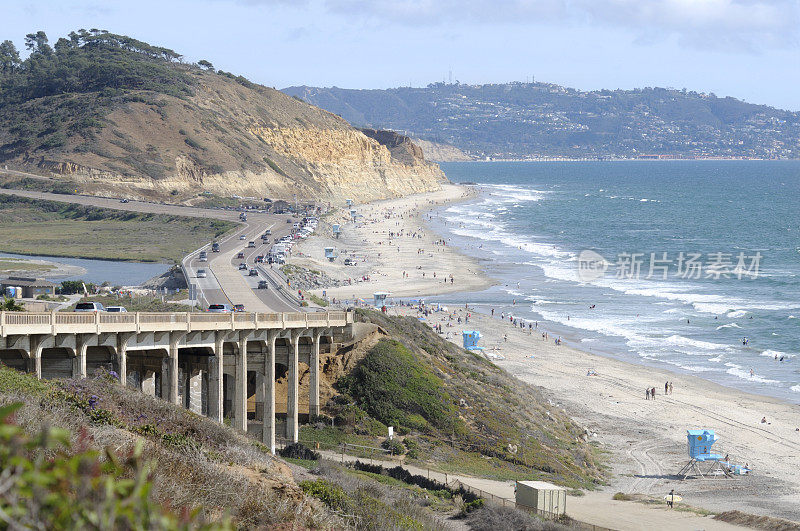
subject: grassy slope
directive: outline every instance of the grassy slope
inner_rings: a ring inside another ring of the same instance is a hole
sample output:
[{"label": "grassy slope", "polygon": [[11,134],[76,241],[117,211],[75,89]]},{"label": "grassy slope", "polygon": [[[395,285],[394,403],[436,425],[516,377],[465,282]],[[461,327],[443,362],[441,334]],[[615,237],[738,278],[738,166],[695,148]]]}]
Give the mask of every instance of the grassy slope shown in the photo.
[{"label": "grassy slope", "polygon": [[319,438],[327,442],[355,436],[362,443],[371,436],[374,442],[386,434],[385,425],[393,425],[403,434],[413,455],[444,470],[506,479],[539,478],[578,488],[590,487],[603,479],[603,473],[594,448],[579,439],[582,432],[566,415],[548,405],[537,389],[520,381],[491,363],[440,338],[416,319],[385,316],[376,312],[364,312],[362,316],[383,328],[395,341],[383,340],[370,350],[350,374],[340,379],[337,386],[344,395],[329,410],[348,434],[333,435],[331,428],[305,428],[302,436]]},{"label": "grassy slope", "polygon": [[[119,454],[129,451],[140,441],[144,443],[144,458],[154,461],[152,476],[153,490],[151,495],[157,503],[177,509],[198,510],[205,521],[217,521],[227,512],[238,527],[257,528],[293,523],[305,527],[337,527],[338,519],[304,497],[286,466],[270,456],[262,445],[231,429],[167,403],[121,387],[110,376],[102,375],[85,380],[41,381],[10,369],[0,368],[0,405],[17,402],[26,404],[16,415],[16,421],[31,434],[45,425],[69,429],[78,445],[102,449],[109,446]],[[93,407],[89,402],[93,395],[97,401]]]},{"label": "grassy slope", "polygon": [[23,254],[156,262],[179,262],[183,256],[236,226],[233,222],[176,216],[144,214],[6,196],[0,196],[0,239],[2,251]]}]

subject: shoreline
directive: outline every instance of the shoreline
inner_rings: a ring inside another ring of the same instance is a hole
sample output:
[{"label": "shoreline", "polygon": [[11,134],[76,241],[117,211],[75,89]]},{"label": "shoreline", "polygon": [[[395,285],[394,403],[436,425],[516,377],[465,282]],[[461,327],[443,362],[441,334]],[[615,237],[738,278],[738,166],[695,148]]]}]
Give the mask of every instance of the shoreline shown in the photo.
[{"label": "shoreline", "polygon": [[[750,393],[666,368],[640,364],[570,345],[555,346],[551,339],[544,341],[507,323],[476,312],[468,324],[459,325],[444,313],[433,315],[453,334],[452,341],[460,344],[461,329],[478,329],[484,334],[483,347],[498,347],[505,359],[490,360],[523,381],[540,387],[555,407],[561,407],[612,454],[613,477],[605,491],[609,496],[616,491],[662,495],[674,487],[691,504],[718,511],[735,509],[800,521],[800,481],[796,476],[800,461],[800,416],[800,407],[780,398]],[[426,222],[429,212],[449,202],[468,199],[460,185],[445,185],[450,191],[430,200],[430,193],[356,207],[376,217],[359,227],[348,224],[340,241],[321,235],[299,245],[304,255],[290,260],[291,264],[321,270],[335,278],[355,270],[376,273],[374,278],[345,287],[310,290],[319,297],[325,290],[328,297],[371,299],[371,292],[383,289],[404,300],[444,294],[456,298],[461,294],[482,290],[499,283],[485,271],[486,264],[449,246],[416,255],[402,250],[396,260],[386,260],[385,234],[401,227],[424,227],[424,237],[411,240],[411,247],[420,244],[431,245],[440,238]],[[686,461],[686,430],[694,427],[715,428],[720,439],[714,451],[731,454],[733,462],[753,466],[752,475],[721,482],[677,481],[674,476]],[[411,263],[429,271],[444,264],[442,258],[453,261],[452,268],[468,274],[468,281],[445,286],[415,274],[411,279],[399,275]],[[319,259],[323,245],[358,245],[361,255],[374,259],[351,269]],[[644,387],[657,387],[657,400],[650,402],[643,398]],[[674,395],[663,396],[665,380],[674,382]],[[464,315],[464,301],[450,310]],[[585,376],[594,367],[598,377]],[[769,420],[763,426],[759,421],[763,416]]]}]

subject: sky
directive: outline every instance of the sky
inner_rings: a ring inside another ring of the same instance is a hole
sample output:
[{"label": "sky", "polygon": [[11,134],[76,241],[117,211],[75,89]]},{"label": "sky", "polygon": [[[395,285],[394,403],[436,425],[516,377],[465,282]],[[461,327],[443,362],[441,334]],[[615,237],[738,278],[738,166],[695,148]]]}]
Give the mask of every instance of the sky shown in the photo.
[{"label": "sky", "polygon": [[0,40],[11,39],[22,50],[26,33],[44,29],[52,42],[72,30],[97,28],[130,36],[183,53],[187,61],[209,60],[217,68],[239,74],[264,85],[280,88],[295,85],[379,88],[422,85],[451,79],[470,84],[534,80],[555,83],[583,90],[652,87],[688,88],[800,112],[800,0],[145,0],[0,0]]}]

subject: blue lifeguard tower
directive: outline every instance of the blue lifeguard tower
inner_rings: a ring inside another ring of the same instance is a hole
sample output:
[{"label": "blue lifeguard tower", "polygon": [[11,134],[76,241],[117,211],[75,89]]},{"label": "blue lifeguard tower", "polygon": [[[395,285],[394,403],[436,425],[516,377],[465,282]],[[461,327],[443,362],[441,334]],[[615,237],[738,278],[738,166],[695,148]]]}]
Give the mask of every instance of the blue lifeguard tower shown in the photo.
[{"label": "blue lifeguard tower", "polygon": [[725,461],[723,456],[712,452],[711,447],[718,440],[713,429],[687,429],[687,448],[690,460],[681,470],[678,475],[685,479],[690,476],[698,477],[703,479],[732,477],[731,465]]},{"label": "blue lifeguard tower", "polygon": [[338,224],[334,224],[332,227],[333,236],[337,238],[338,239],[341,233],[341,226]]},{"label": "blue lifeguard tower", "polygon": [[466,331],[462,331],[463,347],[467,350],[473,351],[476,350],[483,350],[483,347],[477,346],[478,341],[482,338],[482,334],[478,331],[468,331],[464,330]]}]

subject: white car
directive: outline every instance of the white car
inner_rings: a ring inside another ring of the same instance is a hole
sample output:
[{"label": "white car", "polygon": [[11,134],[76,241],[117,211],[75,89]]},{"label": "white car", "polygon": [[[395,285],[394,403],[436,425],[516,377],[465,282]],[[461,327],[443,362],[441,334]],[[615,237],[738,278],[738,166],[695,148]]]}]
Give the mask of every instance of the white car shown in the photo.
[{"label": "white car", "polygon": [[244,240],[246,239],[246,235],[243,234],[239,236],[239,240]]},{"label": "white car", "polygon": [[106,307],[106,312],[111,313],[127,313],[127,309],[125,307],[121,306],[108,306],[110,307]]},{"label": "white car", "polygon": [[76,305],[75,312],[104,312],[106,311],[104,307],[101,303],[95,302],[81,302]]},{"label": "white car", "polygon": [[198,269],[196,274],[197,278],[207,278],[207,273],[205,269]]}]

